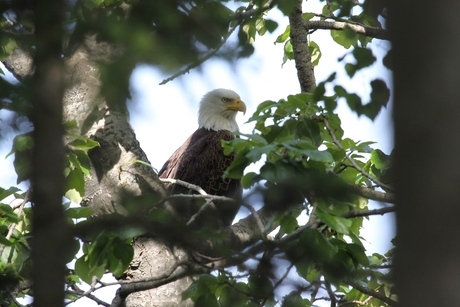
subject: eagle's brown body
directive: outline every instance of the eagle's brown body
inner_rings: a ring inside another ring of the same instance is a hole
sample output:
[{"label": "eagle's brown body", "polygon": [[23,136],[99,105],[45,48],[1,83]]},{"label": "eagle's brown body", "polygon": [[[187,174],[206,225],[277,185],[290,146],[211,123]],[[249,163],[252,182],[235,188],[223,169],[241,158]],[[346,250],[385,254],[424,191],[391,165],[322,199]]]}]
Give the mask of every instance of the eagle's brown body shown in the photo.
[{"label": "eagle's brown body", "polygon": [[[187,140],[182,146],[178,148],[170,158],[166,162],[159,173],[159,178],[169,178],[178,179],[199,186],[207,193],[211,195],[225,196],[237,200],[241,200],[242,194],[242,188],[240,179],[223,178],[224,172],[232,162],[234,158],[234,154],[224,155],[223,148],[221,144],[221,140],[231,140],[236,137],[228,130],[222,130],[216,131],[203,128],[198,128]],[[239,203],[229,203],[215,202],[218,212],[216,218],[221,221],[222,226],[226,226],[230,225],[239,209]],[[170,194],[188,194],[193,192],[185,187],[175,184],[168,184],[167,187]],[[191,212],[186,215],[194,214]]]}]

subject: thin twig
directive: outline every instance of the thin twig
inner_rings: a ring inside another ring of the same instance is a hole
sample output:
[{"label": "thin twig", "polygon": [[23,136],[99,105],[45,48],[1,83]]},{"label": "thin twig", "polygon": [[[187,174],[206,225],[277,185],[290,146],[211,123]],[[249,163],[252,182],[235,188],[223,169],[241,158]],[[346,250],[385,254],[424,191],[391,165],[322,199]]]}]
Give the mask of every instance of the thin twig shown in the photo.
[{"label": "thin twig", "polygon": [[201,187],[192,184],[181,180],[169,178],[158,178],[163,182],[170,183],[180,185],[192,190],[193,190],[201,194],[202,195],[208,195]]},{"label": "thin twig", "polygon": [[379,215],[383,215],[387,213],[395,212],[396,208],[393,206],[391,207],[387,207],[378,209],[366,210],[353,210],[342,215],[341,216],[341,217],[346,218],[352,218],[364,216]]},{"label": "thin twig", "polygon": [[97,283],[98,283],[98,279],[97,276],[93,276],[92,279],[92,281],[89,289],[82,294],[82,296],[86,296],[95,291]]},{"label": "thin twig", "polygon": [[212,50],[206,54],[200,59],[192,63],[191,63],[184,68],[180,70],[176,73],[160,82],[159,85],[163,85],[173,80],[178,77],[187,73],[191,70],[197,67],[216,54],[220,49],[227,41],[228,39],[235,30],[241,24],[243,20],[241,18],[241,20],[237,22],[234,26],[229,28],[228,31],[227,35],[223,37],[217,46]]},{"label": "thin twig", "polygon": [[291,263],[286,270],[282,277],[277,281],[273,287],[273,291],[274,290],[279,286],[280,286],[282,282],[286,279],[290,271],[294,266],[296,264],[292,263]]},{"label": "thin twig", "polygon": [[325,285],[327,292],[329,296],[330,301],[330,305],[331,307],[335,307],[336,305],[336,298],[331,286],[331,285],[326,279],[325,281]]},{"label": "thin twig", "polygon": [[[213,195],[208,195],[201,187],[192,184],[181,180],[169,178],[159,178],[161,182],[166,182],[183,186],[187,188],[198,192],[202,196],[211,196]],[[199,210],[193,215],[192,216],[186,224],[188,226],[193,223],[196,219],[207,207],[211,207],[212,209],[217,211],[217,209],[213,202],[213,197],[206,197],[208,198],[203,206],[201,206]],[[167,199],[171,199],[172,197],[170,196],[175,196],[177,195],[172,195],[163,199],[161,202],[163,202]],[[179,198],[186,198],[184,194],[178,194],[182,196]]]},{"label": "thin twig", "polygon": [[[80,298],[87,297],[95,302],[99,305],[110,307],[110,304],[104,301],[103,301],[94,295],[90,293],[88,293],[79,288],[76,284],[72,284],[71,287],[74,290],[69,292],[71,292]],[[67,305],[71,303],[74,303],[74,301],[69,301],[69,302],[64,305]]]},{"label": "thin twig", "polygon": [[378,292],[353,281],[348,281],[348,284],[357,290],[363,293],[374,297],[390,305],[391,306],[398,306],[398,302],[397,302],[382,294]]},{"label": "thin twig", "polygon": [[213,210],[217,210],[212,200],[212,198],[208,198],[205,203],[206,204],[203,204],[197,212],[193,215],[192,216],[186,224],[188,226],[193,223],[196,219],[207,207],[211,207]]},{"label": "thin twig", "polygon": [[121,280],[114,282],[110,282],[106,283],[100,282],[101,286],[97,287],[96,290],[100,289],[104,287],[112,286],[117,285],[124,285],[136,283],[142,283],[156,281],[170,277],[179,266],[184,266],[185,268],[188,264],[188,262],[184,261],[177,261],[171,267],[168,271],[159,276],[155,276],[146,278],[141,278],[133,280]]},{"label": "thin twig", "polygon": [[324,117],[322,117],[321,120],[324,124],[330,135],[335,145],[340,149],[344,150],[345,152],[345,157],[349,160],[353,167],[357,169],[360,173],[373,182],[379,186],[387,190],[393,191],[393,188],[381,182],[377,179],[372,176],[361,168],[357,164],[346,152],[344,147],[342,145],[337,139],[333,130],[330,126],[328,120]]}]

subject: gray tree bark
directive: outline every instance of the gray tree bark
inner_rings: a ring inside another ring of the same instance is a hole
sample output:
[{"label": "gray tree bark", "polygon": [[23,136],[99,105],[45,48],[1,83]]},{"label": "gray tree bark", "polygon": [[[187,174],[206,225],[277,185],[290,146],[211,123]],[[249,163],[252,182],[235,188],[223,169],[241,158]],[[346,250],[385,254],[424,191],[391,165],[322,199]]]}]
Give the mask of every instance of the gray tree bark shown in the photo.
[{"label": "gray tree bark", "polygon": [[[130,125],[127,113],[109,108],[106,101],[100,94],[101,83],[99,77],[99,71],[96,61],[108,62],[115,57],[120,50],[104,43],[97,43],[94,37],[88,37],[83,45],[78,48],[66,61],[69,86],[65,94],[64,103],[64,119],[69,120],[75,119],[81,128],[81,133],[98,141],[101,146],[93,150],[90,155],[92,163],[92,177],[86,180],[85,188],[86,192],[82,204],[88,206],[98,215],[116,212],[123,215],[128,214],[121,203],[126,195],[130,197],[145,194],[152,194],[161,197],[166,196],[163,184],[159,181],[157,176],[150,167],[134,162],[140,160],[149,163],[147,158],[135,136],[133,129]],[[131,279],[160,276],[168,269],[170,264],[176,260],[171,249],[159,240],[152,238],[138,238],[134,244],[135,255],[127,276]],[[177,306],[181,301],[181,292],[187,288],[191,281],[186,280],[175,283],[170,283],[158,288],[140,292],[136,292],[128,296],[125,306]],[[183,253],[179,257],[183,258],[187,254]]]}]

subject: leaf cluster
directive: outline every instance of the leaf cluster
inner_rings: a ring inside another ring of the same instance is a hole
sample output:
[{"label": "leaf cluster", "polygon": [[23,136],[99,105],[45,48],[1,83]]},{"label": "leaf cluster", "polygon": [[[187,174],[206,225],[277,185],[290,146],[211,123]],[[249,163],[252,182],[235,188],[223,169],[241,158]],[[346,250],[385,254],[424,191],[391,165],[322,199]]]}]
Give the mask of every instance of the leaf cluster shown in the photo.
[{"label": "leaf cluster", "polygon": [[[278,101],[266,101],[260,104],[249,121],[254,123],[255,128],[252,134],[240,134],[240,138],[223,143],[226,154],[235,151],[237,155],[233,163],[226,171],[226,176],[234,178],[242,177],[242,184],[247,188],[255,186],[258,193],[262,194],[265,206],[270,206],[279,212],[277,223],[280,227],[276,236],[283,244],[280,248],[265,254],[273,267],[281,259],[286,259],[295,266],[298,276],[308,284],[308,289],[314,292],[317,285],[333,285],[337,291],[336,295],[347,302],[355,293],[347,283],[353,281],[363,283],[375,289],[384,286],[390,297],[391,285],[388,281],[388,272],[384,273],[372,269],[372,262],[375,257],[390,261],[382,255],[367,256],[362,241],[361,233],[364,217],[347,218],[348,213],[368,210],[368,200],[356,194],[349,189],[350,185],[374,187],[374,180],[381,180],[386,183],[391,182],[391,158],[380,150],[372,148],[373,142],[356,141],[345,137],[340,124],[340,119],[333,111],[336,107],[331,107],[340,96],[325,96],[322,83],[315,92],[292,95]],[[300,299],[301,290],[285,297],[286,305],[293,300],[302,306],[310,306],[313,302],[309,300]],[[259,172],[245,172],[246,167],[253,163],[261,165]],[[276,278],[269,278],[272,286],[276,284]],[[307,227],[313,222],[320,227]],[[301,233],[296,232],[300,228],[305,228]],[[372,306],[382,303],[373,301]],[[266,275],[273,276],[271,271]]]}]

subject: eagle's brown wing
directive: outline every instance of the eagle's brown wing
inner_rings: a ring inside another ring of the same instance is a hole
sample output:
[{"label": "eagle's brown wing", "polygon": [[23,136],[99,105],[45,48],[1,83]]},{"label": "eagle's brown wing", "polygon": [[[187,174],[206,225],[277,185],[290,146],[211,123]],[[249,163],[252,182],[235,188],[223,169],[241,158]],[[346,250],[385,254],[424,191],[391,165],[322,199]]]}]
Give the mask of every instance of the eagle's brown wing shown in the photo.
[{"label": "eagle's brown wing", "polygon": [[[242,195],[241,179],[236,179],[222,178],[224,172],[232,162],[235,154],[225,155],[221,144],[221,140],[231,140],[236,137],[228,130],[222,130],[216,131],[200,128],[192,134],[182,146],[176,150],[164,165],[159,173],[160,178],[169,178],[178,179],[199,186],[209,194],[229,197],[241,201]],[[236,214],[240,205],[219,204],[215,203],[224,225],[230,225]],[[178,185],[171,184],[167,187],[171,194],[185,194],[192,193],[187,188]]]}]

